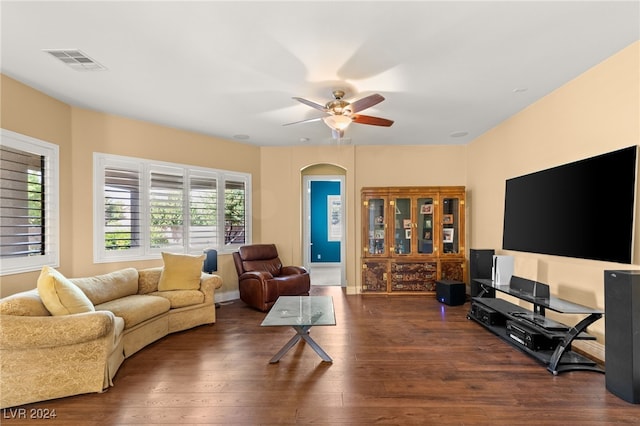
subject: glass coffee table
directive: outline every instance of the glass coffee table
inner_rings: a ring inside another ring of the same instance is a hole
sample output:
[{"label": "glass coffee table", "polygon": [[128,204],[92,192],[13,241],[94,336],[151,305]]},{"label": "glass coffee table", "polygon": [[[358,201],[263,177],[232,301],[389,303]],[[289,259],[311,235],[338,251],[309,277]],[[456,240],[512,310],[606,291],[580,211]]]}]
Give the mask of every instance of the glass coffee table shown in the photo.
[{"label": "glass coffee table", "polygon": [[332,296],[280,296],[263,321],[261,326],[290,326],[296,331],[296,335],[291,338],[270,361],[270,363],[277,363],[294,345],[303,340],[326,362],[333,362],[329,355],[309,336],[309,331],[312,326],[335,326],[336,322]]}]

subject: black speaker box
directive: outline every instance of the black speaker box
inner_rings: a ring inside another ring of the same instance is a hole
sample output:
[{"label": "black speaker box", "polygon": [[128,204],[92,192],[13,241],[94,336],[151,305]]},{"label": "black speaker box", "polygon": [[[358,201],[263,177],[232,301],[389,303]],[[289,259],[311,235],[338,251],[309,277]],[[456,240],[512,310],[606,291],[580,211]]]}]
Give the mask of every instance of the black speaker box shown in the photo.
[{"label": "black speaker box", "polygon": [[631,403],[640,403],[640,270],[621,271],[617,270],[607,270],[604,278],[605,300],[605,380],[607,390],[624,400]]},{"label": "black speaker box", "polygon": [[[482,289],[480,285],[474,282],[474,279],[492,279],[492,273],[493,257],[496,251],[492,249],[470,249],[469,268],[469,275],[470,293],[471,297],[477,297],[480,293]],[[485,293],[483,297],[495,297],[495,289],[491,289]]]},{"label": "black speaker box", "polygon": [[465,303],[466,299],[466,286],[463,282],[451,280],[438,280],[436,283],[436,296],[437,300],[448,305],[461,305]]},{"label": "black speaker box", "polygon": [[203,250],[206,256],[203,265],[203,272],[212,273],[218,270],[217,261],[218,259],[217,254],[217,250],[212,249]]}]

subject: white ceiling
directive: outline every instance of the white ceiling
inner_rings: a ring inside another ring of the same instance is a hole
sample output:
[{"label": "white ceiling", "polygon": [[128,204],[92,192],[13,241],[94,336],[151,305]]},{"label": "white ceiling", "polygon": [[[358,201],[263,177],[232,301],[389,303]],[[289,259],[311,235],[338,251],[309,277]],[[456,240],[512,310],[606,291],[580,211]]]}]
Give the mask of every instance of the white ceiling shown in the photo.
[{"label": "white ceiling", "polygon": [[[294,2],[200,1],[42,2],[2,0],[1,5],[1,72],[71,105],[179,128],[227,139],[243,137],[242,142],[268,146],[331,143],[331,131],[321,121],[287,126],[283,124],[320,116],[322,113],[292,99],[295,95],[325,105],[335,88],[345,89],[349,101],[377,92],[387,99],[361,113],[396,120],[392,128],[353,124],[345,131],[346,144],[465,144],[640,38],[639,1],[468,1],[386,1],[370,2],[352,1]],[[107,68],[103,71],[76,71],[44,53],[42,49],[79,49]],[[465,137],[451,137],[452,132],[469,132]]]}]

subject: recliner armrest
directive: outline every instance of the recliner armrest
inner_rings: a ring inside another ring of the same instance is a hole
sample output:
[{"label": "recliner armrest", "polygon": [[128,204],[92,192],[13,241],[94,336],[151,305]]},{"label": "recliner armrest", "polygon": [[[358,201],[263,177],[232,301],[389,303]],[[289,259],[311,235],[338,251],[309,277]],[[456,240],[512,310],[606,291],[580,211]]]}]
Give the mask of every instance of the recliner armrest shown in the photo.
[{"label": "recliner armrest", "polygon": [[308,272],[304,267],[296,266],[283,266],[281,270],[281,275],[298,275],[303,274]]},{"label": "recliner armrest", "polygon": [[241,280],[248,279],[269,280],[273,278],[273,276],[271,273],[264,271],[249,271],[242,273],[238,280]]}]

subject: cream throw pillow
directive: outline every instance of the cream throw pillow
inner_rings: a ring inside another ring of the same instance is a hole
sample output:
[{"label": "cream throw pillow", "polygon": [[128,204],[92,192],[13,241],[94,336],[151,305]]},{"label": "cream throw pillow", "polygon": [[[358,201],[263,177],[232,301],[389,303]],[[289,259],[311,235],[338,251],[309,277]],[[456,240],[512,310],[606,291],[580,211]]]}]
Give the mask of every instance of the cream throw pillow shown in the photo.
[{"label": "cream throw pillow", "polygon": [[205,257],[204,254],[196,256],[192,255],[176,254],[167,253],[163,252],[162,255],[164,263],[164,267],[161,274],[158,286],[158,291],[181,290],[195,290],[200,288],[200,279]]},{"label": "cream throw pillow", "polygon": [[53,315],[65,315],[96,311],[92,303],[82,290],[66,278],[58,271],[48,266],[44,266],[37,281],[37,286],[38,292],[47,310]]}]

